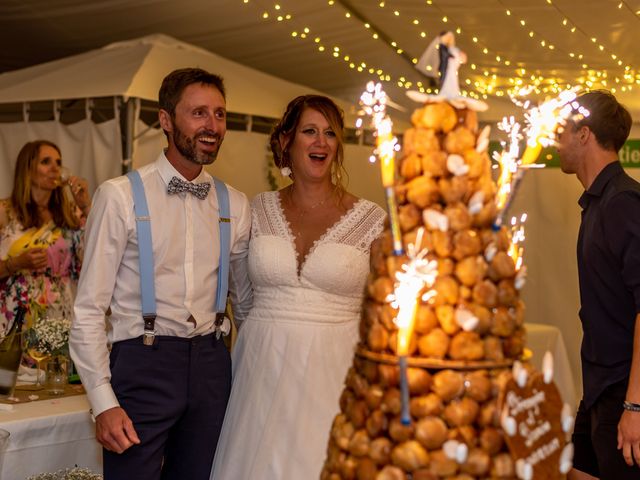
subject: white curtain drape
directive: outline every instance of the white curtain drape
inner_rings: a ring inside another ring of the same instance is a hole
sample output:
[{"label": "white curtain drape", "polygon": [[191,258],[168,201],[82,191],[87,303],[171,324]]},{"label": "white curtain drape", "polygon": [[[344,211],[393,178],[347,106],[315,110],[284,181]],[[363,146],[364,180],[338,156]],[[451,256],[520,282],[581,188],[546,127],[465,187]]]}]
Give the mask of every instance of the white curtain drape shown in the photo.
[{"label": "white curtain drape", "polygon": [[122,150],[119,118],[97,124],[88,119],[69,125],[54,121],[36,122],[0,123],[0,194],[0,199],[10,196],[13,184],[14,168],[18,153],[25,143],[39,139],[45,139],[54,142],[61,149],[63,164],[71,169],[74,175],[85,178],[88,182],[91,194],[102,181],[121,174],[122,168]]}]

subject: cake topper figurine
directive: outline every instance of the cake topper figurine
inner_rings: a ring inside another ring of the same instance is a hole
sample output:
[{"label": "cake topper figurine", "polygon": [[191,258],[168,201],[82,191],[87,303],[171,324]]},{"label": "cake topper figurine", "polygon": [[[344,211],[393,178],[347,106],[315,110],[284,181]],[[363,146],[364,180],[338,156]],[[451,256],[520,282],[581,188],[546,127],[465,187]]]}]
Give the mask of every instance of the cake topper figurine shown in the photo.
[{"label": "cake topper figurine", "polygon": [[439,80],[439,93],[435,95],[430,95],[415,91],[406,92],[411,99],[420,103],[425,103],[446,100],[460,108],[467,108],[477,111],[485,111],[488,107],[485,102],[469,98],[461,95],[459,84],[458,71],[460,65],[466,63],[467,55],[455,45],[455,34],[451,31],[444,31],[435,37],[421,56],[415,67],[419,71],[425,75]]}]

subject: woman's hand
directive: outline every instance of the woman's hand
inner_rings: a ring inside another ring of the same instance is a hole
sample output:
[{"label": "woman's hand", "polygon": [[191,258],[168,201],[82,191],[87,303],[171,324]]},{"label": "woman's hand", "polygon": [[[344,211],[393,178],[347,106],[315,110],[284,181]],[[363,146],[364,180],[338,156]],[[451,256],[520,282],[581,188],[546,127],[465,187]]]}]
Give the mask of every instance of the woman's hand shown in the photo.
[{"label": "woman's hand", "polygon": [[68,183],[70,188],[76,205],[80,208],[85,215],[87,214],[90,207],[91,200],[89,196],[88,185],[87,181],[85,179],[74,176],[70,176]]},{"label": "woman's hand", "polygon": [[11,259],[11,268],[14,272],[19,270],[36,271],[43,271],[47,266],[47,251],[43,248],[33,248],[27,250],[19,256],[13,257]]}]

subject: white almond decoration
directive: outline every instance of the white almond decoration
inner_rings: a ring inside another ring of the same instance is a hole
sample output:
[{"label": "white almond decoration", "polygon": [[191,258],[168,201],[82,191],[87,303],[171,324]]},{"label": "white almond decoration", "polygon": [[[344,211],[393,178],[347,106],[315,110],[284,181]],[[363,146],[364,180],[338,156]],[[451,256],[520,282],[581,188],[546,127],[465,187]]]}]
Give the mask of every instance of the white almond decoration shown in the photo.
[{"label": "white almond decoration", "polygon": [[448,440],[443,444],[442,448],[443,452],[447,458],[454,460],[459,464],[461,464],[465,462],[468,456],[468,448],[466,444],[455,440]]},{"label": "white almond decoration", "polygon": [[571,406],[567,403],[564,403],[561,414],[561,420],[562,428],[563,432],[568,433],[573,429],[574,422],[574,418]]},{"label": "white almond decoration", "polygon": [[480,153],[484,152],[487,148],[489,144],[489,138],[491,127],[488,125],[483,128],[483,129],[479,135],[476,144],[476,152]]},{"label": "white almond decoration", "polygon": [[561,454],[559,462],[559,469],[561,474],[567,474],[571,469],[573,465],[572,460],[574,452],[574,447],[572,443],[568,443],[564,448]]},{"label": "white almond decoration", "polygon": [[543,357],[542,368],[544,383],[547,384],[551,383],[553,381],[554,373],[554,362],[553,355],[550,351],[546,351]]},{"label": "white almond decoration", "polygon": [[515,277],[514,284],[514,286],[517,290],[521,290],[524,286],[526,282],[527,273],[527,269],[525,265],[524,265],[522,266],[521,266],[517,273]]},{"label": "white almond decoration", "polygon": [[456,322],[464,331],[469,332],[475,330],[478,325],[479,320],[472,312],[467,309],[462,307],[458,307],[455,312],[455,318]]},{"label": "white almond decoration", "polygon": [[504,408],[501,417],[501,425],[505,433],[509,436],[514,436],[517,432],[517,424],[516,419],[508,415],[508,408]]},{"label": "white almond decoration", "polygon": [[494,243],[490,243],[485,249],[484,255],[486,260],[486,261],[490,263],[493,259],[498,251],[497,247]]},{"label": "white almond decoration", "polygon": [[427,209],[423,211],[423,218],[424,222],[430,230],[439,230],[444,232],[448,231],[449,227],[449,220],[447,216],[440,212],[436,210],[431,209]]},{"label": "white almond decoration", "polygon": [[480,190],[474,193],[471,197],[468,203],[468,210],[471,215],[475,215],[481,211],[484,204],[484,192]]},{"label": "white almond decoration", "polygon": [[527,462],[523,459],[519,459],[516,463],[516,473],[518,477],[523,480],[532,480],[533,476],[533,468],[531,464]]},{"label": "white almond decoration", "polygon": [[469,171],[469,165],[466,164],[464,159],[461,155],[455,154],[450,154],[447,158],[447,168],[449,172],[456,176],[461,176],[467,174]]}]

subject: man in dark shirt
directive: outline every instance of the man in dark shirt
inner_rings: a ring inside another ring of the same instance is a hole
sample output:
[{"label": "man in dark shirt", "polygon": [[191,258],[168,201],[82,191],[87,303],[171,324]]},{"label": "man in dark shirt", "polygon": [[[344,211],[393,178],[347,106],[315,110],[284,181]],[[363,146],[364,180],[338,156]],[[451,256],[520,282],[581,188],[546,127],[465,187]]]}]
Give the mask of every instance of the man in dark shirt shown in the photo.
[{"label": "man in dark shirt", "polygon": [[582,211],[577,250],[581,305],[580,316],[584,332],[581,353],[584,394],[577,414],[573,437],[575,447],[574,468],[569,474],[568,480],[597,478],[619,480],[640,478],[640,295],[640,184],[625,173],[618,159],[618,152],[628,137],[632,121],[628,112],[609,92],[595,91],[580,96],[577,100],[590,114],[569,121],[558,135],[558,149],[562,171],[577,176],[585,190],[579,201]]}]

